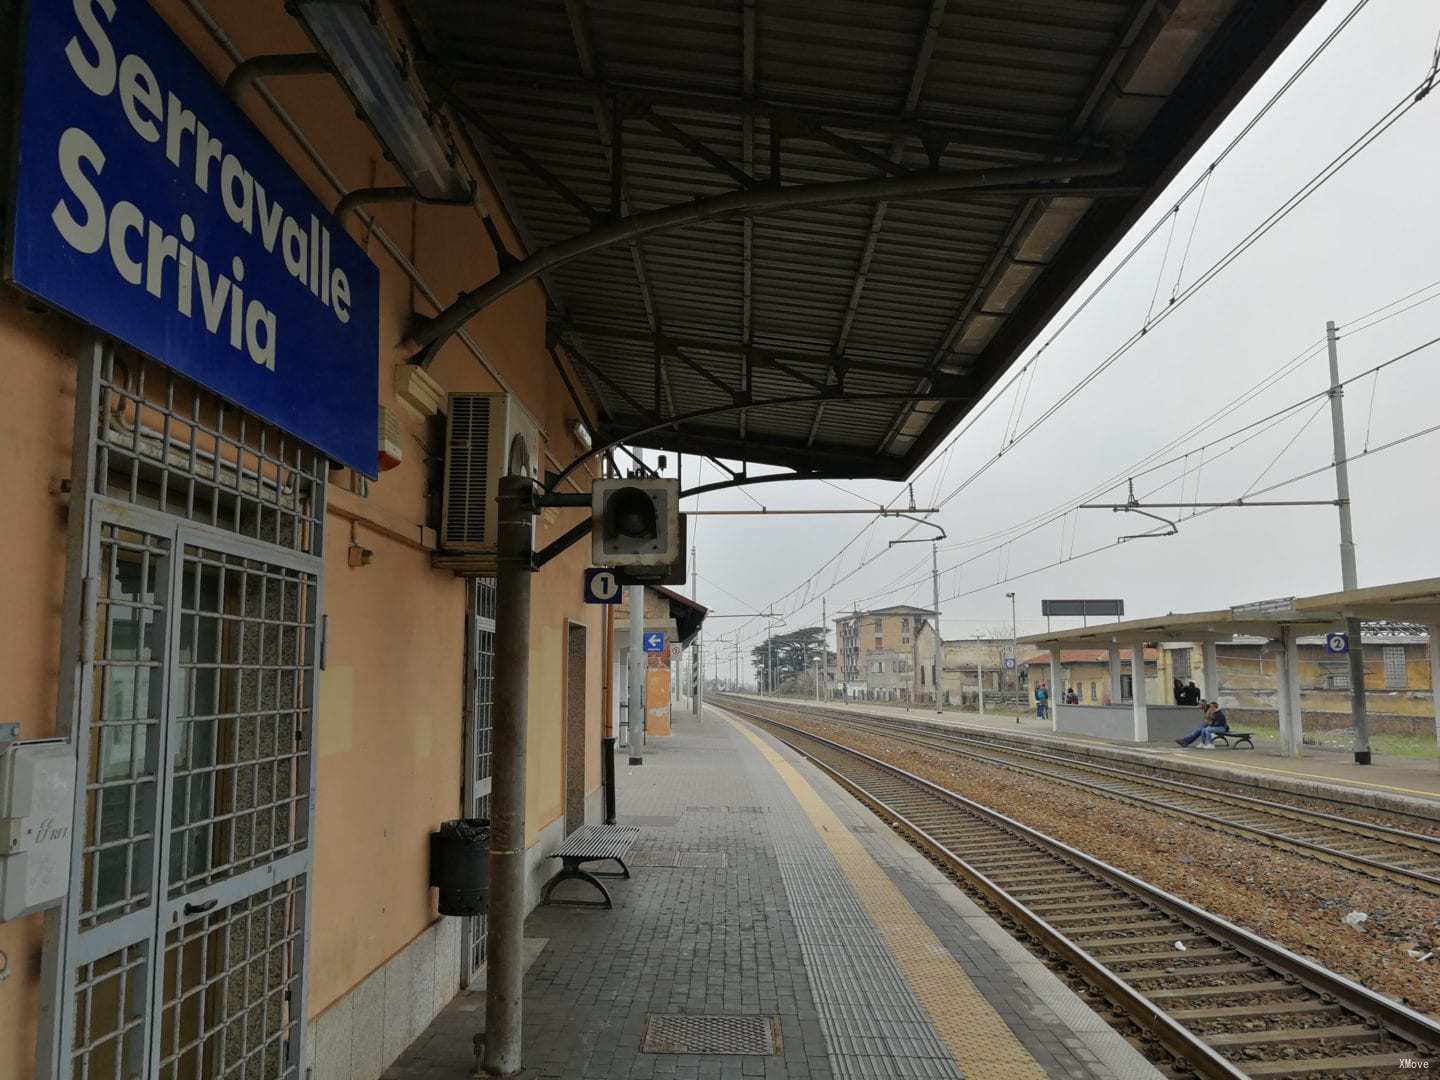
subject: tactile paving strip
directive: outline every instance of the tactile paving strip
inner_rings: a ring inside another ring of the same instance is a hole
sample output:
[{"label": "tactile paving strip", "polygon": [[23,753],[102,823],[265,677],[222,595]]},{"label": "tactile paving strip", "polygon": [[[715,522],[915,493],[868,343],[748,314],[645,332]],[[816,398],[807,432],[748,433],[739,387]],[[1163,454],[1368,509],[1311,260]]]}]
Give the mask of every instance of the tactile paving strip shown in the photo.
[{"label": "tactile paving strip", "polygon": [[648,1018],[645,1034],[641,1047],[642,1053],[712,1055],[776,1055],[779,1049],[779,1017],[759,1015],[716,1015],[652,1014]]},{"label": "tactile paving strip", "polygon": [[746,726],[735,726],[774,768],[776,781],[793,795],[792,811],[775,802],[769,820],[776,851],[837,1080],[908,1078],[935,1080],[1045,1080],[1044,1071],[862,845],[794,767]]}]

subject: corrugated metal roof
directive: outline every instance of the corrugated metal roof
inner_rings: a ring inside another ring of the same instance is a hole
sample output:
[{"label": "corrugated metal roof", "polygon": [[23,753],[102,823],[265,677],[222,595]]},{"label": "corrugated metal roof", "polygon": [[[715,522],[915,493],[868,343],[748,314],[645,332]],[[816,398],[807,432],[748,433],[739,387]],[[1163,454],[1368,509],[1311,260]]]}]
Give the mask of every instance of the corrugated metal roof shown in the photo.
[{"label": "corrugated metal roof", "polygon": [[[408,5],[424,48],[427,77],[462,115],[532,254],[608,223],[745,189],[787,189],[883,177],[1061,165],[1075,180],[737,214],[603,248],[553,267],[544,277],[554,305],[553,330],[600,406],[603,437],[651,428],[633,443],[854,476],[904,477],[972,407],[1319,3],[1244,4],[1234,0],[657,0],[414,0]],[[1120,172],[1095,177],[1095,162],[1119,156]]]}]

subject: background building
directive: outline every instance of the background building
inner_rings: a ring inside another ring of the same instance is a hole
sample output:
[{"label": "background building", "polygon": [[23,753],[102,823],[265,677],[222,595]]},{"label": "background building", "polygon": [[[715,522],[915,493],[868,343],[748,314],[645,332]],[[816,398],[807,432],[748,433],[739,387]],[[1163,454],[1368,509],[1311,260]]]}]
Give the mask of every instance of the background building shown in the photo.
[{"label": "background building", "polygon": [[888,607],[843,615],[835,619],[838,659],[836,681],[850,698],[883,701],[933,700],[934,610],[896,604]]}]

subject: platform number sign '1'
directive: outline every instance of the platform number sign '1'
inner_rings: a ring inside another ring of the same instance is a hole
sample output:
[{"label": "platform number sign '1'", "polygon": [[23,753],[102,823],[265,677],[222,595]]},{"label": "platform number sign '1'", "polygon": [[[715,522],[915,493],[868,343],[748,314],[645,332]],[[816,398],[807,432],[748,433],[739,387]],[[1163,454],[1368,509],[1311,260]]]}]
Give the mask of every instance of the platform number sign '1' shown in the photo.
[{"label": "platform number sign '1'", "polygon": [[378,269],[145,0],[32,0],[26,16],[14,193],[6,228],[5,275],[15,285],[156,359],[362,473],[376,475],[378,439]]},{"label": "platform number sign '1'", "polygon": [[587,568],[584,575],[584,601],[588,604],[614,605],[620,602],[622,590],[614,570],[603,568]]}]

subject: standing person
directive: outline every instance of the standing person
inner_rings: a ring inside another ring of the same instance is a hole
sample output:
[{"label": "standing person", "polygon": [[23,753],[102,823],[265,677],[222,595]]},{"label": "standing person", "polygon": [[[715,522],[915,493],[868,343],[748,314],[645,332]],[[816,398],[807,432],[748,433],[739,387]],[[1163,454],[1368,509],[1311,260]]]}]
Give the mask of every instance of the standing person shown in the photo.
[{"label": "standing person", "polygon": [[1182,747],[1190,747],[1197,739],[1202,741],[1201,749],[1213,749],[1214,735],[1228,733],[1228,718],[1217,702],[1207,702],[1202,704],[1204,718],[1200,727],[1185,737],[1175,741]]},{"label": "standing person", "polygon": [[1200,705],[1202,700],[1200,690],[1192,679],[1188,682],[1183,691],[1183,699],[1180,704],[1187,706],[1195,706]]},{"label": "standing person", "polygon": [[1065,703],[1069,705],[1074,705],[1079,704],[1080,699],[1078,694],[1074,687],[1070,687],[1067,691],[1065,699]]},{"label": "standing person", "polygon": [[1048,709],[1049,691],[1047,686],[1043,681],[1035,688],[1036,712],[1037,718],[1043,720],[1048,717]]},{"label": "standing person", "polygon": [[1185,690],[1183,680],[1177,676],[1173,679],[1172,688],[1173,699],[1176,706],[1185,705],[1184,696]]}]

